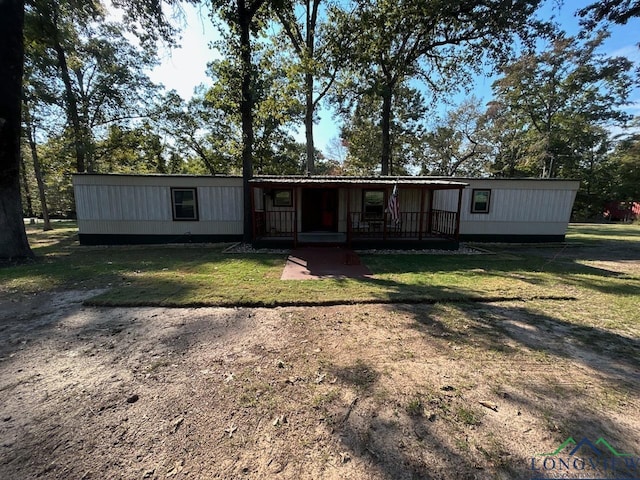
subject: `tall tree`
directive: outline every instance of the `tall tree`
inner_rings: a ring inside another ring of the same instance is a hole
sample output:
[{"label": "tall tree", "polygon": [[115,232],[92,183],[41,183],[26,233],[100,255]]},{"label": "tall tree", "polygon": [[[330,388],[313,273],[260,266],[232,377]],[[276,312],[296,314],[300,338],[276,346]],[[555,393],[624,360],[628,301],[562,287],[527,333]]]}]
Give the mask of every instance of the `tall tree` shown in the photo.
[{"label": "tall tree", "polygon": [[78,172],[86,172],[87,136],[86,126],[82,125],[77,98],[75,94],[69,62],[70,53],[78,42],[77,28],[103,16],[102,6],[98,0],[91,0],[86,2],[71,0],[59,2],[55,0],[28,0],[26,6],[25,34],[30,41],[37,41],[44,46],[43,51],[51,50],[51,56],[55,58],[60,77],[64,85],[64,91],[63,96],[67,115],[73,134],[76,159],[76,168]]},{"label": "tall tree", "polygon": [[465,175],[475,176],[484,173],[485,167],[489,160],[490,147],[488,140],[486,120],[480,109],[479,100],[473,97],[464,101],[456,108],[447,112],[443,119],[436,119],[435,128],[427,134],[425,139],[427,148],[425,162],[422,167],[422,174],[442,175],[446,176]]},{"label": "tall tree", "polygon": [[[392,108],[395,113],[389,126],[391,141],[389,145],[391,156],[395,161],[389,165],[389,173],[395,175],[407,175],[412,167],[422,163],[424,148],[424,117],[426,113],[425,101],[421,93],[414,89],[401,85],[394,91]],[[351,174],[366,175],[380,174],[380,158],[382,150],[381,137],[382,127],[379,117],[379,98],[373,93],[357,96],[355,108],[346,110],[345,124],[341,130],[341,136],[348,148],[348,154],[344,163],[345,170]]]},{"label": "tall tree", "polygon": [[[94,171],[97,167],[94,160],[96,129],[110,122],[123,121],[141,115],[144,110],[145,99],[153,94],[155,89],[142,69],[154,66],[154,54],[136,48],[123,36],[123,25],[104,22],[101,5],[98,1],[88,2],[81,7],[72,0],[57,1],[43,0],[28,0],[32,3],[27,10],[26,37],[28,41],[31,70],[39,68],[48,71],[50,84],[61,83],[63,87],[59,96],[53,98],[57,103],[62,99],[73,138],[76,157],[76,171]],[[56,76],[51,75],[49,58],[55,58]]]},{"label": "tall tree", "polygon": [[0,165],[0,259],[25,258],[33,256],[26,235],[22,213],[20,190],[20,145],[22,90],[23,58],[24,45],[23,41],[24,7],[24,0],[2,0],[0,4],[0,93]]},{"label": "tall tree", "polygon": [[539,173],[542,177],[553,177],[558,174],[567,155],[567,146],[577,133],[598,125],[624,121],[629,117],[621,109],[628,101],[632,80],[629,74],[632,64],[625,57],[609,58],[596,52],[605,37],[600,33],[596,38],[582,44],[575,38],[561,36],[554,40],[549,49],[538,54],[526,55],[503,69],[503,76],[494,83],[494,92],[497,101],[510,110],[520,121],[531,137],[531,148],[529,153],[537,158],[540,166]]},{"label": "tall tree", "polygon": [[23,104],[24,110],[24,129],[31,154],[34,171],[38,188],[42,218],[43,218],[43,230],[47,231],[52,229],[50,221],[42,170],[37,149],[36,136],[36,127],[32,119],[28,101],[25,99]]},{"label": "tall tree", "polygon": [[508,2],[501,0],[432,0],[428,1],[402,0],[355,0],[353,13],[334,9],[333,16],[344,36],[349,39],[349,67],[342,78],[353,87],[350,91],[357,95],[371,91],[381,99],[381,168],[383,176],[390,174],[391,150],[390,132],[393,114],[393,96],[399,86],[416,77],[425,80],[430,89],[437,92],[449,90],[463,79],[471,68],[480,68],[483,59],[503,60],[506,52],[512,48],[514,33],[528,38],[530,27],[540,25],[530,19],[541,0],[515,0]]},{"label": "tall tree", "polygon": [[488,173],[495,176],[504,177],[533,176],[536,169],[529,165],[527,153],[528,147],[528,139],[524,124],[508,107],[498,101],[490,101],[484,116],[487,127],[487,140],[490,147],[493,160],[487,167]]},{"label": "tall tree", "polygon": [[[22,101],[22,77],[24,61],[24,26],[25,0],[1,0],[0,5],[0,90],[2,94],[0,98],[0,258],[21,258],[33,256],[27,240],[22,215],[19,181],[21,105]],[[114,0],[115,6],[123,6],[134,18],[130,24],[141,26],[150,39],[171,37],[172,31],[162,11],[163,3],[156,0]],[[90,2],[79,1],[80,5],[88,6]],[[173,0],[169,3],[177,3]]]},{"label": "tall tree", "polygon": [[[609,192],[608,200],[628,201],[640,201],[640,133],[635,133],[619,141],[615,148],[609,155],[609,160],[613,165],[612,186]],[[640,119],[636,118],[636,123],[640,125]]]},{"label": "tall tree", "polygon": [[270,0],[211,0],[212,7],[222,17],[238,40],[236,51],[241,67],[241,86],[240,111],[242,130],[242,165],[243,187],[244,194],[243,199],[244,216],[243,229],[245,242],[251,242],[253,229],[251,195],[249,182],[253,175],[253,148],[254,138],[253,109],[255,102],[252,77],[253,70],[251,34],[261,28],[257,17],[262,8],[268,5]]},{"label": "tall tree", "polygon": [[[319,103],[328,92],[335,79],[336,73],[336,63],[328,61],[327,56],[331,50],[329,47],[331,36],[320,31],[319,19],[321,14],[320,7],[323,0],[287,0],[276,11],[277,16],[290,42],[298,62],[298,66],[304,78],[305,116],[306,158],[306,169],[308,173],[313,174],[315,170],[314,161],[315,151],[313,134],[314,122],[314,115]],[[297,14],[300,7],[304,13],[303,18],[298,21]],[[316,82],[319,78],[321,83],[316,91]]]}]

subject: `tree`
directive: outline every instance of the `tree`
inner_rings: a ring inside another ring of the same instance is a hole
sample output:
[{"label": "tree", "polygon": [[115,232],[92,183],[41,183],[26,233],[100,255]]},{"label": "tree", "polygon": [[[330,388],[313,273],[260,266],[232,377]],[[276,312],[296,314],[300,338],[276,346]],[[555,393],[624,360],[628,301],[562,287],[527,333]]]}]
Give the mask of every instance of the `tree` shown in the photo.
[{"label": "tree", "polygon": [[24,0],[5,0],[0,3],[0,93],[0,165],[0,259],[28,258],[33,256],[26,235],[22,213],[20,190],[20,144],[23,60],[24,45],[23,40],[24,10]]},{"label": "tree", "polygon": [[[96,130],[109,123],[126,121],[144,114],[145,104],[155,91],[155,87],[149,80],[143,70],[155,64],[154,55],[134,47],[122,34],[123,26],[119,24],[105,23],[101,5],[98,1],[83,3],[81,7],[73,1],[30,0],[30,7],[27,11],[26,37],[29,42],[28,54],[32,70],[41,69],[48,75],[49,88],[54,91],[61,81],[60,94],[52,97],[54,102],[62,101],[73,136],[76,158],[76,172],[97,170],[94,157]],[[55,71],[51,71],[49,58],[55,58]]]},{"label": "tree", "polygon": [[172,91],[165,95],[151,116],[151,122],[154,128],[170,139],[171,149],[178,149],[184,157],[190,152],[210,175],[228,173],[238,169],[240,162],[240,145],[241,139],[235,127],[239,124],[219,108],[219,102],[224,101],[218,94],[219,90],[217,85],[213,87],[215,92],[200,90],[189,102],[185,102],[176,92]]},{"label": "tree", "polygon": [[424,80],[433,92],[448,91],[463,80],[470,69],[479,68],[482,59],[503,60],[506,52],[512,48],[514,33],[527,38],[530,26],[540,26],[530,20],[540,0],[514,0],[507,8],[502,0],[451,0],[447,1],[383,0],[356,0],[353,14],[334,9],[333,16],[345,38],[349,39],[348,68],[342,76],[343,91],[348,95],[374,94],[381,99],[381,170],[383,175],[390,174],[391,152],[391,130],[394,93],[409,80],[418,77]]},{"label": "tree", "polygon": [[44,222],[43,229],[44,231],[53,230],[50,222],[43,176],[36,143],[36,126],[32,120],[28,102],[25,97],[23,104],[24,110],[24,125],[28,143],[31,154],[38,190],[42,217]]},{"label": "tree", "polygon": [[[315,151],[313,134],[314,118],[314,113],[319,103],[328,92],[336,77],[336,68],[335,63],[328,62],[330,35],[322,34],[319,28],[318,22],[322,0],[287,0],[282,7],[276,10],[277,16],[293,48],[294,53],[298,60],[298,66],[304,77],[305,117],[306,155],[306,169],[308,173],[313,174],[315,170],[314,161]],[[296,19],[297,6],[301,6],[304,13],[304,20]],[[315,85],[317,77],[325,80],[316,91]]]},{"label": "tree", "polygon": [[632,83],[630,74],[631,63],[623,57],[609,58],[595,51],[605,37],[599,34],[596,38],[581,45],[576,38],[560,36],[553,41],[549,49],[538,54],[525,55],[515,62],[503,68],[503,76],[494,83],[494,93],[496,100],[518,119],[523,129],[528,132],[529,154],[539,163],[538,174],[545,178],[556,177],[570,157],[571,139],[580,133],[594,127],[627,120],[628,116],[619,108],[627,103]]},{"label": "tree", "polygon": [[268,4],[269,0],[238,0],[234,1],[222,0],[211,0],[212,7],[224,20],[237,39],[235,50],[240,61],[241,71],[241,86],[240,111],[242,130],[242,163],[244,220],[243,225],[244,239],[247,243],[251,241],[253,228],[251,194],[249,181],[253,176],[253,146],[254,140],[253,109],[255,102],[252,77],[253,70],[251,33],[259,29],[258,15],[262,8]]},{"label": "tree", "polygon": [[636,0],[601,0],[577,11],[577,14],[582,17],[581,23],[591,31],[599,24],[603,22],[609,22],[619,24],[626,24],[631,18],[640,16],[640,1]]},{"label": "tree", "polygon": [[640,201],[640,133],[635,133],[620,141],[609,155],[608,159],[613,165],[612,185],[607,200],[628,201]]},{"label": "tree", "polygon": [[92,0],[87,2],[44,0],[28,0],[26,7],[25,34],[28,39],[42,44],[41,50],[55,58],[60,77],[64,85],[64,99],[68,120],[73,130],[76,159],[76,168],[78,172],[86,172],[86,141],[87,133],[81,122],[77,99],[74,91],[71,72],[69,66],[69,52],[78,41],[77,34],[77,28],[103,16],[102,5],[97,1]]},{"label": "tree", "polygon": [[[402,175],[408,174],[412,166],[419,165],[423,159],[424,143],[424,117],[426,110],[424,98],[417,90],[399,85],[393,96],[393,109],[395,113],[390,124],[390,152],[395,161],[389,165],[389,174]],[[360,95],[353,111],[346,119],[345,124],[341,130],[341,136],[348,149],[348,154],[344,163],[345,170],[351,174],[364,175],[380,174],[380,160],[382,150],[381,137],[382,127],[378,114],[380,106],[379,99],[375,94]]]},{"label": "tree", "polygon": [[490,149],[487,138],[487,129],[486,120],[480,111],[479,99],[471,98],[461,103],[461,105],[447,113],[444,119],[436,119],[435,129],[427,134],[425,138],[427,149],[426,157],[422,167],[422,174],[451,176],[460,175],[479,175],[485,171],[485,167],[489,160]]},{"label": "tree", "polygon": [[532,170],[527,157],[528,143],[528,136],[523,123],[508,107],[496,100],[489,102],[484,118],[487,126],[487,140],[491,150],[490,156],[494,159],[487,166],[487,172],[492,175],[500,177],[534,176],[535,166]]},{"label": "tree", "polygon": [[[24,62],[24,38],[25,0],[2,0],[0,4],[0,90],[2,94],[0,98],[0,258],[25,258],[33,255],[27,240],[23,221],[19,183],[21,106],[22,100],[22,77]],[[139,25],[147,31],[148,38],[170,37],[171,33],[162,11],[162,3],[155,0],[114,0],[115,6],[124,6],[134,18],[133,24]],[[89,2],[78,2],[82,5],[89,5]]]}]

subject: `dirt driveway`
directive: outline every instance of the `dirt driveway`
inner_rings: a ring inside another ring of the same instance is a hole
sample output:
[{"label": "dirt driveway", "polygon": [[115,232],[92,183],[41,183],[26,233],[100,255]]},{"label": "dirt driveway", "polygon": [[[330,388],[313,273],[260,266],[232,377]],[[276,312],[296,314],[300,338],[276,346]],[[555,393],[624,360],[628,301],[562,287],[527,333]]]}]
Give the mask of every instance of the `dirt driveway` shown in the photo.
[{"label": "dirt driveway", "polygon": [[[465,305],[378,305],[307,308],[241,309],[86,308],[81,302],[97,292],[74,291],[3,299],[0,309],[0,478],[104,479],[108,478],[395,479],[523,479],[553,473],[559,478],[579,478],[575,472],[542,471],[542,453],[553,452],[567,437],[605,439],[621,453],[640,454],[639,340],[607,332],[586,333],[540,312],[540,306],[520,302]],[[563,309],[560,301],[547,308]]]}]

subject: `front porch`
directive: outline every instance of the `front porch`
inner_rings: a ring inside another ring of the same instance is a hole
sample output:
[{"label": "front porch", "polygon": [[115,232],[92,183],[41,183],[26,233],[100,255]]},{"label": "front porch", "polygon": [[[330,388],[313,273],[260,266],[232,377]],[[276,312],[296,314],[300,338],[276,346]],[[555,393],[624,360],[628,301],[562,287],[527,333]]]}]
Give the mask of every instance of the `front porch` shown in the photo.
[{"label": "front porch", "polygon": [[[256,247],[270,247],[287,248],[305,245],[343,245],[353,248],[419,248],[458,249],[462,189],[467,185],[460,182],[427,179],[422,177],[378,178],[346,177],[263,177],[252,180],[253,228],[253,242]],[[388,207],[394,186],[397,186],[399,210],[395,216]]]}]

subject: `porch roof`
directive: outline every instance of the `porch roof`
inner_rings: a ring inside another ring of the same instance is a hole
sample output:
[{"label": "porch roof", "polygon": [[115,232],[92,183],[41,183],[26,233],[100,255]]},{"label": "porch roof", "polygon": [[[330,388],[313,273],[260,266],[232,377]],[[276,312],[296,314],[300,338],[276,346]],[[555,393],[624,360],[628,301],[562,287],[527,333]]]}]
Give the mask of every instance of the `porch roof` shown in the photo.
[{"label": "porch roof", "polygon": [[341,186],[353,186],[357,187],[370,186],[378,187],[399,185],[400,186],[419,187],[435,189],[462,189],[469,185],[468,183],[438,178],[411,176],[385,177],[337,176],[261,176],[250,179],[250,183],[256,186],[332,186],[336,187]]}]

